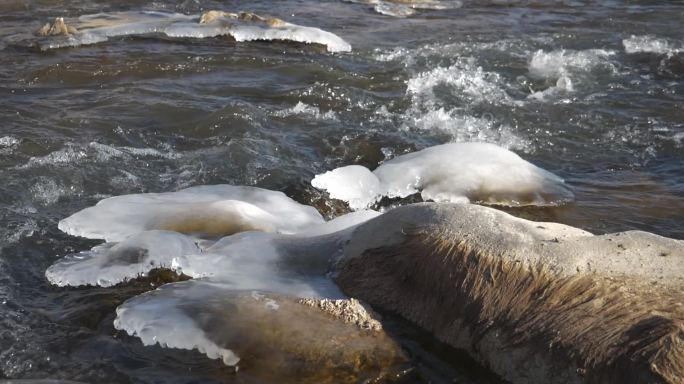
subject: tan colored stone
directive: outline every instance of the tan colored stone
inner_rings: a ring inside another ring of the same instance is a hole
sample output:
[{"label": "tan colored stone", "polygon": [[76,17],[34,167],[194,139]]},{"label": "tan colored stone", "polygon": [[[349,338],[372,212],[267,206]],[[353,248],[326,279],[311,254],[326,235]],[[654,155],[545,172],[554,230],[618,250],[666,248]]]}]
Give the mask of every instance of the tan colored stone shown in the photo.
[{"label": "tan colored stone", "polygon": [[336,281],[346,293],[379,308],[394,311],[433,333],[437,338],[465,351],[508,381],[515,383],[614,383],[639,382],[676,384],[684,381],[684,242],[637,231],[598,236],[566,225],[527,221],[490,208],[474,205],[418,204],[394,209],[357,227],[336,266]]}]

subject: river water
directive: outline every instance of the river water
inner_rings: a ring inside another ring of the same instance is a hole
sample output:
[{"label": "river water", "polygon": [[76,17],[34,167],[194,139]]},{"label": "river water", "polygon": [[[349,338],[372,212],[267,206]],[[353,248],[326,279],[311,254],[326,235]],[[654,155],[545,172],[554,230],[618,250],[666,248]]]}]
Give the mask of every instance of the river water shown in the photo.
[{"label": "river water", "polygon": [[[564,178],[575,194],[576,202],[558,207],[507,209],[511,213],[527,218],[565,223],[598,233],[637,229],[684,240],[684,3],[672,1],[568,1],[464,0],[461,7],[419,10],[403,19],[375,12],[373,5],[335,1],[291,0],[276,1],[146,0],[4,0],[0,2],[0,230],[0,378],[59,378],[95,382],[252,382],[250,378],[194,352],[142,346],[138,340],[113,329],[114,309],[124,300],[151,288],[148,283],[114,288],[54,288],[44,278],[45,269],[61,256],[90,248],[99,242],[71,237],[57,230],[57,221],[106,197],[129,193],[173,191],[195,185],[228,183],[282,191],[301,203],[314,205],[330,218],[340,208],[309,184],[314,175],[342,165],[359,164],[372,169],[393,156],[447,142],[486,141],[508,148],[525,159]],[[252,11],[334,33],[352,45],[351,53],[328,53],[323,47],[279,42],[236,42],[226,38],[193,39],[153,35],[117,37],[98,44],[42,51],[34,46],[32,33],[49,19],[105,12],[154,10],[194,14],[210,9]],[[482,383],[496,380],[404,323],[394,329],[411,352],[420,373],[412,379]]]}]

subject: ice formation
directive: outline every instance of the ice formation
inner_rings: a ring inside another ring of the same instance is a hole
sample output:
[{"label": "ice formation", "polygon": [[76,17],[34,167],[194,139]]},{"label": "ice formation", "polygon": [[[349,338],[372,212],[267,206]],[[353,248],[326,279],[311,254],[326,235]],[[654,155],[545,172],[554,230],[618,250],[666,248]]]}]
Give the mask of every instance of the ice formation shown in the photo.
[{"label": "ice formation", "polygon": [[[298,352],[282,347],[286,356],[303,357],[307,350],[306,341],[297,336],[300,331],[297,327],[326,332],[332,337],[357,337],[357,332],[317,309],[298,303],[299,298],[345,298],[342,293],[327,275],[331,263],[356,226],[380,214],[374,211],[357,211],[326,222],[313,207],[298,204],[279,192],[244,186],[216,185],[194,187],[171,193],[152,193],[120,196],[106,199],[60,222],[60,229],[75,235],[106,239],[110,241],[87,251],[66,256],[47,269],[46,276],[51,283],[60,286],[101,285],[110,286],[147,274],[154,269],[168,269],[195,279],[189,282],[173,283],[129,300],[117,309],[116,327],[140,338],[145,345],[158,343],[166,347],[198,350],[211,358],[219,358],[229,366],[240,361],[235,349],[253,357],[254,345],[268,357],[280,348],[271,343],[301,343]],[[347,348],[371,355],[378,345],[370,335],[365,342]],[[273,334],[262,330],[261,326],[279,328],[279,336],[272,340]],[[351,360],[351,353],[338,363],[345,364]],[[325,345],[326,350],[335,351],[334,345]],[[218,234],[229,235],[216,240]]]},{"label": "ice formation", "polygon": [[248,356],[251,363],[260,367],[261,374],[272,375],[266,382],[291,382],[283,378],[292,375],[300,380],[308,374],[315,376],[326,370],[347,374],[354,371],[379,370],[405,361],[398,345],[381,332],[360,331],[357,325],[347,323],[320,309],[291,297],[256,290],[236,291],[219,283],[203,281],[189,281],[167,285],[129,300],[118,308],[114,326],[140,338],[145,345],[159,344],[165,347],[197,350],[214,359],[221,359],[227,365],[236,365],[242,356]]},{"label": "ice formation", "polygon": [[176,232],[155,230],[143,232],[119,243],[106,243],[95,247],[91,250],[67,256],[48,268],[46,272],[46,278],[54,285],[63,286],[99,285],[105,287],[114,285],[139,276],[144,276],[153,269],[161,268],[177,269],[176,261],[179,257],[200,252],[198,248],[191,238]]},{"label": "ice formation", "polygon": [[316,28],[292,24],[279,19],[263,17],[247,12],[234,13],[218,11],[209,11],[199,15],[186,15],[177,13],[150,11],[126,12],[104,13],[81,16],[73,22],[58,18],[42,27],[37,34],[48,38],[39,45],[44,49],[92,44],[106,41],[112,37],[123,36],[161,34],[171,37],[186,38],[202,38],[222,36],[230,36],[237,42],[262,40],[271,41],[287,41],[323,45],[331,52],[345,52],[351,50],[351,46],[335,34]]},{"label": "ice formation", "polygon": [[168,230],[205,237],[220,237],[243,231],[254,230],[270,232],[293,233],[315,224],[321,224],[324,220],[315,208],[297,203],[280,192],[251,187],[223,185],[193,187],[170,193],[134,194],[114,197],[103,200],[93,207],[87,208],[59,222],[59,229],[71,235],[106,240],[111,242],[124,240],[146,230]]},{"label": "ice formation", "polygon": [[403,198],[420,192],[423,199],[441,202],[477,202],[512,206],[529,205],[554,205],[571,201],[574,197],[561,178],[524,160],[514,153],[492,144],[480,143],[450,143],[436,146],[397,157],[384,163],[372,172],[364,167],[354,165],[339,168],[316,176],[311,182],[314,187],[328,191],[331,197],[346,201],[352,209],[362,209],[374,204],[382,197]]},{"label": "ice formation", "polygon": [[347,2],[373,5],[375,11],[381,14],[396,17],[407,17],[415,14],[417,9],[425,9],[440,10],[457,8],[461,7],[463,3],[458,0],[347,0]]},{"label": "ice formation", "polygon": [[101,285],[111,286],[146,274],[155,268],[163,268],[194,278],[203,278],[221,282],[232,289],[259,289],[302,297],[342,297],[341,293],[325,276],[330,258],[334,256],[337,244],[345,239],[349,229],[378,215],[376,211],[356,211],[324,223],[305,228],[299,234],[289,235],[249,231],[225,237],[215,242],[190,237],[176,232],[156,230],[142,232],[121,242],[99,245],[88,251],[66,256],[47,269],[46,276],[51,283],[60,286]]}]

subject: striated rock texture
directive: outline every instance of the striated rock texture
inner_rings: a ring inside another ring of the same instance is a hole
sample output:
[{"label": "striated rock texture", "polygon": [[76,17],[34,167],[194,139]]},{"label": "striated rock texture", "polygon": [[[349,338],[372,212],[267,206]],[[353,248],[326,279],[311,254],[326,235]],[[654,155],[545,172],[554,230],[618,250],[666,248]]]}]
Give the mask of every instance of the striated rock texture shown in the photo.
[{"label": "striated rock texture", "polygon": [[465,351],[512,383],[684,383],[684,242],[637,231],[597,236],[562,224],[530,222],[481,205],[418,204],[395,209],[358,227],[336,265],[336,281],[346,293],[379,308],[394,311],[433,333],[437,338]]}]

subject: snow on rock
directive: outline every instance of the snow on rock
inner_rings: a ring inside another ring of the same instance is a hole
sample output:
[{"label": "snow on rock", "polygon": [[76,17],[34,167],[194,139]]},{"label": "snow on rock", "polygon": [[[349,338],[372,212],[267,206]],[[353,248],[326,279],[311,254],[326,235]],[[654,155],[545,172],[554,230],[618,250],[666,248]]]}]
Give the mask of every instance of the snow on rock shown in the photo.
[{"label": "snow on rock", "polygon": [[282,193],[253,187],[224,185],[190,187],[176,192],[123,195],[102,200],[94,206],[83,210],[59,222],[59,228],[68,234],[90,238],[103,239],[110,241],[120,241],[144,231],[156,229],[173,231],[200,236],[219,237],[243,231],[254,230],[270,232],[293,233],[312,225],[323,223],[323,218],[313,207],[297,203]]},{"label": "snow on rock", "polygon": [[420,192],[423,200],[464,203],[473,202],[511,206],[534,205],[557,205],[573,200],[573,194],[559,177],[524,160],[514,153],[492,144],[480,143],[450,143],[436,146],[397,157],[384,163],[372,172],[361,166],[342,167],[316,176],[311,182],[314,187],[328,191],[331,197],[347,201],[352,209],[361,209],[372,205],[384,196],[392,198],[404,198]]}]

